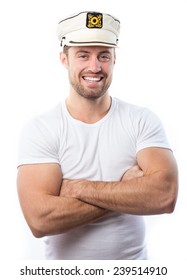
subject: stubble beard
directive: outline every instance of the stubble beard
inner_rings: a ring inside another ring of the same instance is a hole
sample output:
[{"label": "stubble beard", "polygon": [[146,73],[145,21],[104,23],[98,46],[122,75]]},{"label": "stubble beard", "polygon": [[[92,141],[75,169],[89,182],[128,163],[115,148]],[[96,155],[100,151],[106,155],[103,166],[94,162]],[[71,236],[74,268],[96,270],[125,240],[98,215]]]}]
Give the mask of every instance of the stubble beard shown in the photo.
[{"label": "stubble beard", "polygon": [[87,89],[80,83],[73,81],[74,80],[70,77],[69,76],[70,83],[73,88],[77,94],[81,96],[82,97],[87,98],[85,99],[95,100],[103,96],[106,92],[110,86],[111,85],[111,81],[105,84],[97,90]]}]

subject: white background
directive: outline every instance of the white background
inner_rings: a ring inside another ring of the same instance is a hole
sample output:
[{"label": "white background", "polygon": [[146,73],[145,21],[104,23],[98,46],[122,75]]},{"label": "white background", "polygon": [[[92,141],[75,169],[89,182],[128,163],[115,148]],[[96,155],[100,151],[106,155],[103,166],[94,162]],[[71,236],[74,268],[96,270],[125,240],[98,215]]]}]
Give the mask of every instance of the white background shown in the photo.
[{"label": "white background", "polygon": [[179,166],[180,178],[180,188],[178,200],[175,211],[172,215],[152,216],[147,218],[147,240],[151,259],[176,260],[186,260],[187,243],[186,239],[187,233],[186,219],[187,207],[187,174],[186,170],[187,140],[186,126],[187,112],[185,99],[187,91],[187,0],[125,0],[105,1],[97,0],[91,1],[79,0],[75,1],[51,0],[7,0],[0,2],[0,130],[0,169],[1,173],[0,218],[0,254],[3,259],[43,259],[43,248],[42,241],[33,237],[24,220],[18,202],[16,188],[16,166],[17,146],[20,130],[27,119],[50,108],[66,97],[68,93],[67,73],[59,62],[59,47],[56,32],[57,23],[65,16],[78,11],[93,10],[110,13],[119,18],[121,23],[120,47],[117,51],[117,62],[110,94],[129,102],[148,107],[158,114],[162,120]]}]

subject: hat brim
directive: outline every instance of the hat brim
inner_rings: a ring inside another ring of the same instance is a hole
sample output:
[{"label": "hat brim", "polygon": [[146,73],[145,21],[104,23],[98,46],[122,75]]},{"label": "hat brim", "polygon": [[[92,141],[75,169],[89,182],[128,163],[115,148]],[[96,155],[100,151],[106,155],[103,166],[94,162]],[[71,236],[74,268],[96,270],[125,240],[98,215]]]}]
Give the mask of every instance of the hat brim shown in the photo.
[{"label": "hat brim", "polygon": [[82,29],[81,30],[77,30],[73,32],[69,33],[63,37],[61,44],[63,46],[96,46],[115,47],[113,48],[117,47],[117,39],[114,33],[110,31],[102,29],[94,29],[90,30]]}]

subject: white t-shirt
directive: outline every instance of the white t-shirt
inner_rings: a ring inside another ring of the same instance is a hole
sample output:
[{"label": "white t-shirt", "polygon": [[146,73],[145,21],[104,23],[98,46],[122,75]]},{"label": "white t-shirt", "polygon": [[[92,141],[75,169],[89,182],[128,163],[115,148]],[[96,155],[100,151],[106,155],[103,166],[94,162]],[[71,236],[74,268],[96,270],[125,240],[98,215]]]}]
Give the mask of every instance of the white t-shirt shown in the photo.
[{"label": "white t-shirt", "polygon": [[[84,179],[96,181],[119,181],[126,170],[133,166],[136,162],[136,155],[139,150],[148,147],[157,147],[170,148],[161,123],[157,116],[147,109],[132,105],[112,97],[112,105],[107,115],[99,121],[93,124],[84,123],[73,118],[69,113],[64,102],[59,104],[50,111],[42,115],[38,116],[27,124],[23,130],[21,136],[18,160],[18,165],[41,163],[57,163],[61,166],[63,177],[69,179]],[[100,219],[95,222],[63,234],[45,237],[46,251],[46,259],[53,259],[146,259],[145,230],[143,217],[139,216],[113,212]]]}]

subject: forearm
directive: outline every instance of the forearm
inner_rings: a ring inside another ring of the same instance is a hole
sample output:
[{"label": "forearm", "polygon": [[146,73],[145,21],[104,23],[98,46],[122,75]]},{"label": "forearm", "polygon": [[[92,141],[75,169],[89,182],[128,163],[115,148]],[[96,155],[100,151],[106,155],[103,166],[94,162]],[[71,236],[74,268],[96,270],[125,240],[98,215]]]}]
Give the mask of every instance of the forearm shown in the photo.
[{"label": "forearm", "polygon": [[38,165],[35,164],[31,165],[24,165],[19,167],[17,179],[18,197],[19,195],[20,204],[26,220],[34,236],[39,237],[50,235],[59,234],[86,224],[93,222],[107,213],[107,211],[96,206],[90,205],[77,199],[64,197],[62,185],[63,183],[62,178],[62,174],[60,166],[56,164],[40,164]]},{"label": "forearm", "polygon": [[38,212],[33,221],[31,227],[33,234],[37,237],[42,237],[48,235],[53,235],[63,233],[76,228],[95,221],[105,215],[108,211],[97,206],[91,205],[81,201],[74,198],[67,198],[48,195],[44,197],[46,203],[42,202],[45,207],[43,207]]},{"label": "forearm", "polygon": [[90,204],[114,211],[124,212],[130,214],[143,215],[158,214],[163,213],[172,212],[173,205],[172,204],[174,200],[172,193],[171,185],[167,178],[159,178],[163,175],[157,173],[133,179],[127,181],[113,182],[101,182],[81,181],[77,182],[77,188],[75,186],[71,195],[77,198],[82,201],[86,202]]}]

